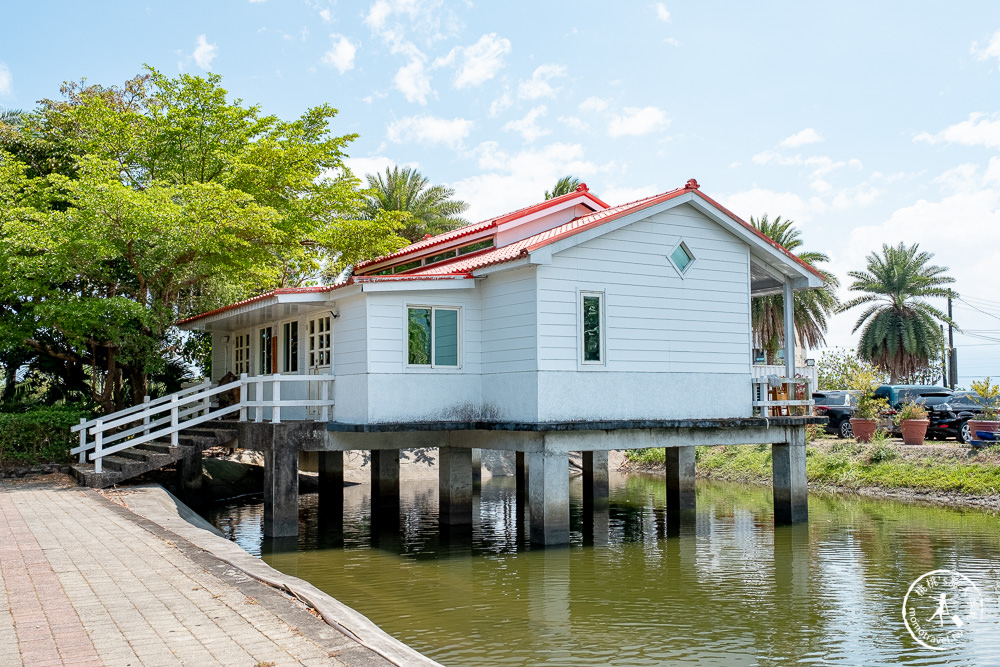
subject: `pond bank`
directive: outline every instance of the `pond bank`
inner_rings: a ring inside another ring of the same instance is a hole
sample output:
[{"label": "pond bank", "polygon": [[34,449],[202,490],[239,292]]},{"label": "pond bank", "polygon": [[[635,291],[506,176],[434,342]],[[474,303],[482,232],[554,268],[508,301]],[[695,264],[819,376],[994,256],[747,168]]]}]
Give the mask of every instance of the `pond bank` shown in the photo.
[{"label": "pond bank", "polygon": [[[1000,448],[974,449],[955,443],[908,446],[892,439],[880,444],[863,444],[850,440],[820,439],[807,444],[807,474],[811,490],[852,493],[873,497],[971,507],[1000,511],[1000,452]],[[723,446],[719,447],[699,447],[697,451],[697,470],[699,477],[729,481],[771,485],[771,452],[768,446]],[[663,470],[663,450],[638,450],[630,453],[620,470],[631,472],[659,472]]]}]

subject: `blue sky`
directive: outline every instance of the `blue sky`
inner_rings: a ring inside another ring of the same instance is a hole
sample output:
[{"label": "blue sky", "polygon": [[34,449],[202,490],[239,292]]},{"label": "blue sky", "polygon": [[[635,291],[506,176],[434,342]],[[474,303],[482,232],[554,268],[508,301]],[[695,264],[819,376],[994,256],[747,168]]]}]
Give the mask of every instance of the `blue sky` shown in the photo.
[{"label": "blue sky", "polygon": [[[824,251],[845,287],[848,270],[864,268],[864,257],[884,243],[917,242],[957,279],[956,318],[968,333],[959,337],[961,384],[980,375],[1000,376],[1000,291],[996,290],[1000,248],[1000,3],[856,2],[637,2],[633,3],[525,2],[492,3],[389,0],[359,2],[218,0],[210,2],[74,2],[16,3],[0,24],[0,107],[30,109],[39,98],[57,96],[60,82],[82,78],[110,86],[136,75],[145,62],[169,74],[216,72],[233,95],[286,118],[324,101],[341,110],[333,131],[360,135],[350,149],[351,166],[359,175],[394,164],[416,165],[432,182],[447,184],[471,205],[469,220],[477,220],[538,201],[560,175],[575,174],[612,205],[677,187],[694,176],[705,192],[742,216],[779,215],[797,220],[808,249]],[[834,317],[828,338],[833,345],[852,346],[854,313]]]}]

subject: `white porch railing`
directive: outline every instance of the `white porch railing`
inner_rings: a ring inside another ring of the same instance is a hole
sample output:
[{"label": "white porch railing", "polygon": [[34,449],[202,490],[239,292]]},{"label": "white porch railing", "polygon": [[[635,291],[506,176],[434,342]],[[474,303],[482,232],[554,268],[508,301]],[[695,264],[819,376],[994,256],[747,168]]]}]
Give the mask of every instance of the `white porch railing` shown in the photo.
[{"label": "white porch railing", "polygon": [[[783,364],[779,365],[755,365],[751,365],[751,376],[756,379],[767,378],[770,376],[784,377],[786,373],[786,368]],[[795,377],[809,379],[811,382],[811,386],[814,390],[818,385],[817,366],[797,366],[795,369]]]},{"label": "white porch railing", "polygon": [[[255,422],[264,421],[264,409],[271,409],[270,422],[280,423],[281,407],[311,407],[319,409],[319,420],[328,421],[333,403],[332,384],[336,378],[332,375],[274,375],[249,377],[245,374],[234,382],[213,387],[207,382],[152,401],[146,397],[145,403],[91,420],[83,420],[77,425],[71,428],[71,432],[79,432],[80,444],[71,450],[70,454],[78,454],[80,463],[90,460],[95,463],[95,472],[101,473],[103,457],[134,446],[169,436],[171,446],[178,446],[179,431],[239,411],[240,421],[247,421],[249,408],[255,409]],[[282,385],[301,382],[314,383],[315,387],[306,384],[305,395],[318,395],[319,399],[281,399]],[[221,408],[213,404],[213,397],[235,390],[239,392],[239,401]],[[270,398],[266,398],[265,385],[270,389]]]},{"label": "white porch railing", "polygon": [[[753,399],[752,404],[755,414],[759,411],[760,415],[767,416],[789,415],[793,412],[790,408],[800,406],[804,408],[804,414],[811,415],[814,402],[811,395],[814,384],[809,378],[786,378],[773,375],[767,377],[752,377],[752,385]],[[779,394],[788,398],[776,398]],[[796,398],[801,395],[805,398]]]}]

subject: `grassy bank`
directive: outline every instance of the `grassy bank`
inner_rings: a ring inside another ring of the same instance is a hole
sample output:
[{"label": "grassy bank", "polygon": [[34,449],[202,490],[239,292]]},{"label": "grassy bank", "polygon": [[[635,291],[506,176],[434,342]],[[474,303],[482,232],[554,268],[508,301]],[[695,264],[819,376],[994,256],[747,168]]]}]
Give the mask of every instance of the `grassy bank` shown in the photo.
[{"label": "grassy bank", "polygon": [[[952,493],[974,496],[996,495],[1000,491],[1000,451],[976,450],[956,445],[904,446],[897,440],[871,446],[852,441],[820,440],[807,445],[807,473],[810,484],[855,489],[874,487]],[[769,483],[771,479],[771,454],[769,445],[743,446],[697,447],[696,454],[699,475],[716,479],[755,483]],[[630,450],[628,460],[633,469],[655,469],[663,466],[664,454],[662,449]]]}]

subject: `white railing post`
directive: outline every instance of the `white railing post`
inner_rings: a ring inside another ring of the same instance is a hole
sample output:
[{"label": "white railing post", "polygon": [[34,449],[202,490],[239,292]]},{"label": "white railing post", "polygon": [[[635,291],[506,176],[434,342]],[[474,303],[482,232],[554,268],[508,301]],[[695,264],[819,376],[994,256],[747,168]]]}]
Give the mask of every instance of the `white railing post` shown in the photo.
[{"label": "white railing post", "polygon": [[179,445],[179,436],[177,428],[179,424],[178,410],[178,398],[176,394],[171,396],[170,423],[172,431],[170,435],[170,444],[173,448]]},{"label": "white railing post", "polygon": [[258,376],[258,379],[255,385],[255,402],[257,403],[255,411],[255,422],[260,423],[263,419],[263,409],[264,383],[263,376]]},{"label": "white railing post", "polygon": [[98,420],[93,428],[96,429],[95,438],[94,467],[95,473],[101,473],[103,469],[102,465],[103,433],[103,420]]},{"label": "white railing post", "polygon": [[320,392],[319,390],[320,399],[323,403],[320,408],[320,414],[321,420],[325,422],[329,420],[329,410],[328,406],[329,396],[329,382],[326,380],[321,380],[320,383]]},{"label": "white railing post", "polygon": [[273,405],[272,410],[272,423],[280,423],[280,394],[281,382],[280,377],[282,376],[275,374],[277,375],[272,376],[274,379],[272,389],[272,401]]},{"label": "white railing post", "polygon": [[[146,427],[143,432],[144,435],[149,435],[149,430],[148,425],[150,421],[149,413],[144,411],[143,422],[144,426],[148,426]],[[150,398],[147,394],[143,399],[143,403],[147,406],[143,409],[148,411],[148,405],[150,402]]]},{"label": "white railing post", "polygon": [[80,442],[81,451],[79,454],[79,463],[84,464],[86,461],[86,433],[87,429],[83,425],[87,422],[86,418],[80,418],[79,423],[81,425],[79,438]]},{"label": "white railing post", "polygon": [[246,406],[249,389],[247,380],[248,376],[247,373],[241,373],[240,378],[241,385],[238,390],[240,402],[239,421],[247,421],[247,410]]}]

